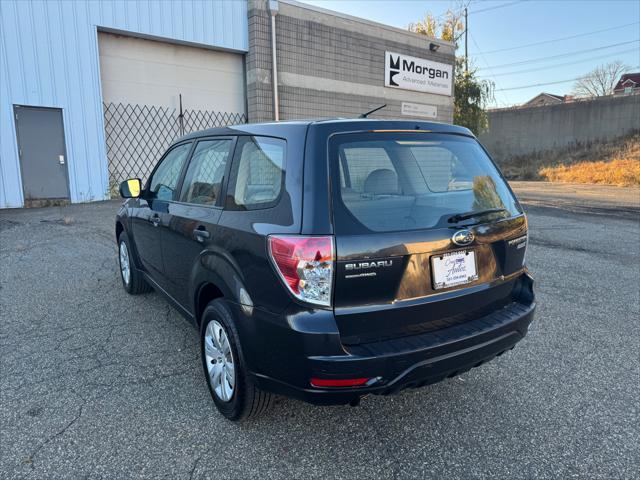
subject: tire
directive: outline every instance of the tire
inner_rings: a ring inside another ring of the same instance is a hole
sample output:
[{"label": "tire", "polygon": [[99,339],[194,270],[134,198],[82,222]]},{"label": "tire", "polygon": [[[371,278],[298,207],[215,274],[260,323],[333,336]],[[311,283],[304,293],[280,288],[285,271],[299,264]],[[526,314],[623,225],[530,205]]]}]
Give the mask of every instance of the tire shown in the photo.
[{"label": "tire", "polygon": [[[274,395],[256,388],[248,373],[240,345],[238,333],[230,309],[223,300],[218,299],[209,303],[202,314],[200,341],[201,355],[204,375],[212,398],[218,410],[223,416],[232,421],[239,421],[255,418],[267,411],[272,406]],[[230,381],[229,370],[233,370],[233,381]],[[217,372],[218,381],[214,382]]]},{"label": "tire", "polygon": [[118,260],[120,275],[125,291],[131,295],[135,295],[149,292],[153,289],[146,281],[136,267],[132,252],[130,240],[124,231],[118,236]]}]

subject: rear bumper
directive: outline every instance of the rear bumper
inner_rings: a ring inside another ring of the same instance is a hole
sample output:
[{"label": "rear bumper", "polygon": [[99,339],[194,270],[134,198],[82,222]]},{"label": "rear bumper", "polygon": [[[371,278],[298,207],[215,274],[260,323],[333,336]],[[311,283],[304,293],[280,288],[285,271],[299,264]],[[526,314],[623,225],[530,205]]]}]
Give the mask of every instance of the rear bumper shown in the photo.
[{"label": "rear bumper", "polygon": [[[320,331],[319,325],[328,325],[332,312],[314,312],[311,319],[298,314],[285,317],[286,324],[279,328],[276,322],[254,322],[262,331],[259,337],[263,340],[257,349],[242,342],[254,380],[260,388],[316,404],[346,404],[366,394],[391,394],[407,388],[424,386],[458,375],[512,349],[526,334],[536,312],[532,294],[526,303],[515,301],[485,316],[448,328],[413,336],[372,343],[349,346],[340,344],[338,332]],[[364,377],[372,379],[362,387],[318,388],[310,386],[310,378],[339,379]],[[307,327],[316,327],[316,332]]]}]

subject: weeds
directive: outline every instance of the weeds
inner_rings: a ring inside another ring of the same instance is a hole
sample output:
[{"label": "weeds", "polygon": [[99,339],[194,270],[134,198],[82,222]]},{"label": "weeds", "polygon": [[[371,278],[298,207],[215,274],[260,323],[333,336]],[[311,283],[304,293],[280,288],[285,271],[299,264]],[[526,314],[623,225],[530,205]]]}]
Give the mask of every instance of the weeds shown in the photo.
[{"label": "weeds", "polygon": [[519,180],[543,180],[557,182],[594,183],[627,186],[640,185],[640,132],[635,132],[629,135],[605,142],[593,143],[575,146],[571,148],[556,152],[548,152],[512,158],[502,168],[507,178]]}]

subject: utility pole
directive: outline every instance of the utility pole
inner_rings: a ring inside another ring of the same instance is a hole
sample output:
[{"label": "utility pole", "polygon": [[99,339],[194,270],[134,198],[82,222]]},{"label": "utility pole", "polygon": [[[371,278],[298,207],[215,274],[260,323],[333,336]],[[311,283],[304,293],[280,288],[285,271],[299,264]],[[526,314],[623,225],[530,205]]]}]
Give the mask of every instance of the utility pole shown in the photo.
[{"label": "utility pole", "polygon": [[468,72],[468,29],[467,10],[466,6],[464,10],[465,26],[465,32],[464,30],[465,36],[465,72]]}]

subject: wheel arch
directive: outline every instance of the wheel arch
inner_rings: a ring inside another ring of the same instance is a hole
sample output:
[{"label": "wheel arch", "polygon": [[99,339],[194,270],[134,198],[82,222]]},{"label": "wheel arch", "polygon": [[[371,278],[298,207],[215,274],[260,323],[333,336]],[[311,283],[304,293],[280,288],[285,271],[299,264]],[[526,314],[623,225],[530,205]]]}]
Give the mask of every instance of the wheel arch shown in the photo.
[{"label": "wheel arch", "polygon": [[194,298],[194,316],[197,325],[200,326],[202,314],[207,305],[212,301],[220,298],[224,298],[225,296],[224,292],[214,283],[210,281],[204,281],[197,289]]},{"label": "wheel arch", "polygon": [[129,252],[132,257],[133,266],[136,268],[141,269],[142,267],[141,261],[139,255],[136,242],[131,231],[130,225],[124,226],[126,221],[128,225],[128,219],[123,217],[117,217],[115,225],[116,244],[118,244],[120,235],[124,232],[127,236],[129,243]]},{"label": "wheel arch", "polygon": [[201,315],[209,302],[218,298],[223,298],[232,303],[245,303],[249,297],[246,291],[245,283],[239,266],[233,257],[225,251],[217,249],[204,252],[194,264],[191,273],[191,297],[193,301],[193,311],[196,324],[200,326]]},{"label": "wheel arch", "polygon": [[117,242],[119,238],[121,233],[124,231],[124,227],[123,223],[119,220],[116,220],[115,229],[116,240]]}]

